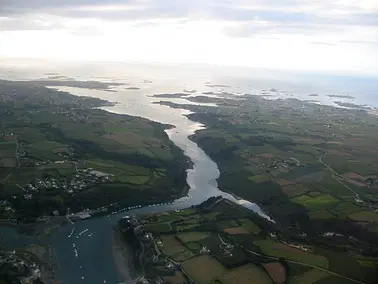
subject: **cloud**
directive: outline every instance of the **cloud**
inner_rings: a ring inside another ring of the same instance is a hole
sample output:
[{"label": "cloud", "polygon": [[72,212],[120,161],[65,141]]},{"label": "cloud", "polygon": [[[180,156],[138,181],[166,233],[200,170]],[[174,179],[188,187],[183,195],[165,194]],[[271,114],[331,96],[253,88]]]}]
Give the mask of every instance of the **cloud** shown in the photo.
[{"label": "cloud", "polygon": [[334,43],[324,42],[308,42],[311,44],[319,45],[334,46],[335,44]]},{"label": "cloud", "polygon": [[64,24],[63,23],[59,23],[53,22],[31,17],[15,17],[7,18],[9,17],[5,18],[0,18],[0,32],[3,31],[17,31],[24,30],[22,31],[43,30],[52,30],[64,28]]},{"label": "cloud", "polygon": [[219,21],[246,22],[257,20],[276,24],[292,26],[302,24],[309,26],[313,25],[317,26],[322,25],[364,25],[378,26],[378,1],[370,0],[353,1],[349,0],[341,1],[317,0],[257,0],[253,1],[239,0],[228,1],[224,0],[174,0],[109,0],[105,1],[99,0],[9,0],[2,0],[0,7],[0,14],[8,16],[18,14],[43,13],[75,18],[92,18],[112,21],[143,20],[162,18],[205,18]]},{"label": "cloud", "polygon": [[352,44],[356,44],[373,45],[378,45],[378,41],[372,41],[356,40],[344,40],[340,41],[340,43]]},{"label": "cloud", "polygon": [[[378,40],[378,0],[194,0],[18,0],[0,0],[0,37],[7,38],[8,43],[0,45],[0,55],[17,56],[24,54],[36,56],[62,56],[80,58],[86,56],[101,58],[117,57],[148,60],[202,62],[228,64],[270,64],[280,66],[321,68],[320,62],[327,68],[355,70],[370,68],[378,71],[378,63],[374,64],[372,58],[378,59],[376,47]],[[34,48],[26,49],[22,43],[26,38],[35,39]],[[74,46],[72,50],[66,47],[67,42]],[[321,58],[326,60],[315,59],[315,55]],[[49,50],[44,50],[45,46],[50,46]],[[251,56],[251,50],[256,54]]]}]

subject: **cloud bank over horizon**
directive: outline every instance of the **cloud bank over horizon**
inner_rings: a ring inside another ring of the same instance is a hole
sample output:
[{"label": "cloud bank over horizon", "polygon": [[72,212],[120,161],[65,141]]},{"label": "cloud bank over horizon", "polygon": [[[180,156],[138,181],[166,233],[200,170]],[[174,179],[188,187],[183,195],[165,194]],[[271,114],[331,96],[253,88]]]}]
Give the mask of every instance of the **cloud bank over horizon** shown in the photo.
[{"label": "cloud bank over horizon", "polygon": [[119,61],[176,63],[203,63],[229,66],[262,67],[283,70],[296,70],[371,74],[378,75],[378,1],[374,0],[239,0],[107,0],[2,0],[0,4],[0,58],[40,58],[60,60]]}]

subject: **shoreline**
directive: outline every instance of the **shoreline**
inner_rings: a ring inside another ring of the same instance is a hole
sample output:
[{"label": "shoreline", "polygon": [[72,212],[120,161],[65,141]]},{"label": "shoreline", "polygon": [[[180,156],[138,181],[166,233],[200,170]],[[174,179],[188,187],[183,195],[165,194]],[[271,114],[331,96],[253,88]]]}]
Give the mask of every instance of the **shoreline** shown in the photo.
[{"label": "shoreline", "polygon": [[114,261],[116,265],[119,274],[124,282],[131,281],[136,278],[136,272],[134,266],[134,261],[132,248],[128,244],[122,237],[120,233],[115,229],[112,236],[112,246]]}]

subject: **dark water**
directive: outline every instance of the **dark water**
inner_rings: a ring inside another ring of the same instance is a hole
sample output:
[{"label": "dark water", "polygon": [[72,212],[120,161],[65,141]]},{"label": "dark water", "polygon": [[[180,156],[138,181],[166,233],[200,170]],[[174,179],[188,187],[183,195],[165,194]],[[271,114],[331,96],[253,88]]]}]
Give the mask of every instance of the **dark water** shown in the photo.
[{"label": "dark water", "polygon": [[[113,255],[112,239],[114,226],[119,219],[126,215],[138,215],[180,209],[199,204],[212,196],[222,196],[247,207],[264,217],[268,218],[257,205],[244,200],[241,200],[219,190],[216,179],[220,176],[217,165],[196,144],[187,138],[203,126],[188,119],[184,114],[188,111],[177,109],[171,109],[165,106],[151,104],[152,98],[148,96],[153,90],[140,90],[133,93],[129,91],[122,91],[114,93],[73,88],[60,88],[74,94],[81,95],[88,95],[107,99],[119,102],[115,107],[107,108],[108,111],[140,116],[164,123],[173,125],[177,127],[166,131],[170,138],[193,162],[193,168],[187,170],[187,182],[190,187],[188,196],[181,198],[170,204],[160,204],[124,212],[110,217],[106,216],[78,222],[73,225],[67,225],[60,228],[50,237],[44,240],[36,240],[31,237],[16,237],[16,231],[11,228],[1,229],[1,235],[10,241],[12,245],[17,246],[42,242],[53,246],[56,256],[56,260],[59,268],[58,277],[67,284],[88,283],[101,283],[105,280],[109,283],[119,283],[129,279],[124,279],[117,270]],[[77,234],[85,229],[89,230],[77,239]],[[68,237],[74,227],[75,231],[72,237]],[[77,258],[74,251],[75,247],[77,251]]]}]

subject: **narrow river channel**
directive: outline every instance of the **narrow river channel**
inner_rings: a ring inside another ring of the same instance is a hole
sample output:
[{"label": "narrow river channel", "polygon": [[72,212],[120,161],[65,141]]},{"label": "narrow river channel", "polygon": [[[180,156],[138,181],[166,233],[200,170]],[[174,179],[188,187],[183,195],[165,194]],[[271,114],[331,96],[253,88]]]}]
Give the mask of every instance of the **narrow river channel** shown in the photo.
[{"label": "narrow river channel", "polygon": [[[117,284],[132,279],[132,275],[128,275],[127,271],[120,273],[115,260],[113,246],[113,227],[119,219],[126,215],[139,215],[185,208],[202,202],[212,196],[222,196],[249,208],[264,217],[269,219],[256,204],[243,200],[238,199],[231,195],[219,190],[217,182],[219,171],[216,163],[210,159],[202,149],[188,137],[204,126],[189,120],[185,115],[189,113],[187,110],[171,108],[157,104],[153,104],[154,99],[150,95],[160,91],[145,90],[129,91],[121,90],[115,93],[83,89],[62,87],[58,90],[63,90],[79,96],[90,96],[118,102],[117,106],[105,108],[107,111],[143,117],[166,124],[174,125],[176,127],[166,131],[173,143],[182,149],[187,157],[193,162],[193,168],[187,170],[187,182],[190,188],[187,196],[176,200],[170,204],[159,204],[123,212],[119,214],[86,220],[64,226],[58,229],[46,242],[54,248],[58,269],[58,278],[67,284],[92,283],[105,283]],[[74,233],[72,237],[68,237],[74,228]],[[32,238],[22,242],[33,242]],[[79,232],[84,232],[77,238]]]}]

